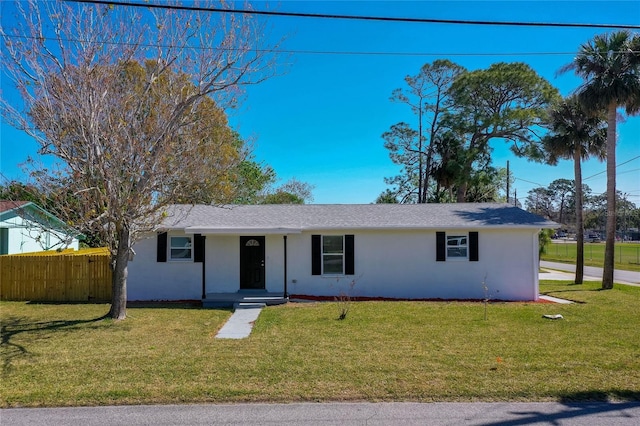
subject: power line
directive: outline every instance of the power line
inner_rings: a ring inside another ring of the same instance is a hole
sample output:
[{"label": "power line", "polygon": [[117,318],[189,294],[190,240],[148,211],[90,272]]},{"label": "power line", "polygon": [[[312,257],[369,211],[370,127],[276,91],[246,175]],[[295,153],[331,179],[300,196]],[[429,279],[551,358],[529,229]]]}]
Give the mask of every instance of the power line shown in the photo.
[{"label": "power line", "polygon": [[[616,168],[623,165],[640,158],[640,156],[636,156],[622,163],[617,164],[616,167]],[[606,170],[605,170],[585,178],[583,178],[583,181],[586,180],[590,179],[601,174],[606,173]]]},{"label": "power line", "polygon": [[[575,55],[577,52],[492,52],[478,53],[444,52],[440,53],[434,52],[420,52],[358,51],[328,51],[316,50],[258,49],[254,51],[263,53],[268,52],[287,54],[345,55],[380,56],[436,56],[440,57],[444,56],[477,57],[506,56],[562,56]],[[94,43],[114,45],[134,45],[134,43],[126,43],[109,40],[88,40],[67,38],[41,37],[11,34],[5,34],[4,37],[13,39],[58,41],[78,43]],[[230,51],[239,50],[236,48],[202,47],[204,46],[189,46],[190,49],[201,50],[225,50]],[[163,45],[144,43],[139,43],[139,46],[171,48],[176,46],[167,44]]]},{"label": "power line", "polygon": [[292,12],[265,11],[238,9],[231,9],[206,7],[171,5],[101,0],[63,0],[67,2],[97,4],[111,6],[118,6],[139,7],[172,10],[244,14],[290,17],[326,19],[337,19],[394,22],[423,23],[470,25],[515,26],[583,28],[622,29],[640,29],[640,25],[614,24],[570,23],[546,22],[495,21],[473,20],[462,20],[442,19],[395,17],[372,16],[358,15],[324,14]]},{"label": "power line", "polygon": [[640,168],[635,168],[637,169],[627,170],[622,172],[616,173],[616,175],[618,175],[640,171]]},{"label": "power line", "polygon": [[538,183],[534,182],[519,178],[516,177],[513,179],[528,183],[532,184],[537,185],[540,187],[544,187],[545,185]]}]

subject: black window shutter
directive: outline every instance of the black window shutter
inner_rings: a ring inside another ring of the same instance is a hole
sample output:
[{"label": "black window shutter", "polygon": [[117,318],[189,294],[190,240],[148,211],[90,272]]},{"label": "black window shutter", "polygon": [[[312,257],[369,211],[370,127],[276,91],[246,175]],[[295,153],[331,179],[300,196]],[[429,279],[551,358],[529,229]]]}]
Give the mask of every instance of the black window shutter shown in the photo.
[{"label": "black window shutter", "polygon": [[199,263],[203,263],[205,254],[205,237],[200,234],[194,234],[194,262]]},{"label": "black window shutter", "polygon": [[355,275],[354,264],[354,235],[345,235],[345,275]]},{"label": "black window shutter", "polygon": [[478,232],[469,232],[469,260],[472,261],[478,261],[479,259],[478,244]]},{"label": "black window shutter", "polygon": [[157,236],[157,262],[166,262],[167,260],[167,234],[168,233],[164,232],[163,233],[159,233]]},{"label": "black window shutter", "polygon": [[436,232],[436,261],[445,261],[446,259],[446,243],[445,232]]},{"label": "black window shutter", "polygon": [[321,249],[321,235],[312,235],[311,241],[312,245],[312,275],[321,275],[321,265],[322,261],[321,256],[322,258]]}]

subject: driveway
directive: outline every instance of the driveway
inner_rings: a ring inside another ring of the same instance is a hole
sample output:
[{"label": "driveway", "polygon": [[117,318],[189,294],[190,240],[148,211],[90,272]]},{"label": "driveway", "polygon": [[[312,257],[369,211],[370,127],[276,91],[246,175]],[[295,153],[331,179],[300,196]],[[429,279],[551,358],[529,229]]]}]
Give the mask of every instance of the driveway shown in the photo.
[{"label": "driveway", "polygon": [[[640,286],[640,272],[620,270],[614,270],[614,280],[616,283]],[[575,273],[576,265],[561,263],[544,261],[540,261],[540,267]],[[603,275],[603,269],[601,268],[584,266],[584,270],[585,280],[587,276],[601,280]]]}]

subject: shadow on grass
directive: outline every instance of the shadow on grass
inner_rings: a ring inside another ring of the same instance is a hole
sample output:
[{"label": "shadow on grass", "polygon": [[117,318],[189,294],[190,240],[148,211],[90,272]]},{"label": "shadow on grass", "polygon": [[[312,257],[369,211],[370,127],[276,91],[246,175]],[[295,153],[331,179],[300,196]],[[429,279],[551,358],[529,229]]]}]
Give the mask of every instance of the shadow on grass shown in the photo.
[{"label": "shadow on grass", "polygon": [[27,305],[50,305],[54,306],[73,305],[99,305],[108,304],[109,301],[94,300],[88,301],[43,301],[31,300],[24,303]]},{"label": "shadow on grass", "polygon": [[508,414],[519,418],[492,422],[482,424],[486,426],[492,425],[509,426],[536,424],[563,424],[570,420],[570,425],[576,422],[583,422],[587,424],[597,424],[596,419],[606,417],[607,423],[620,424],[636,424],[633,419],[640,421],[640,391],[615,389],[608,391],[594,391],[574,393],[560,396],[559,404],[550,410],[512,411]]},{"label": "shadow on grass", "polygon": [[[599,288],[594,289],[574,288],[566,289],[562,290],[558,289],[541,292],[542,295],[562,298],[578,304],[585,304],[588,302],[573,299],[569,297],[562,295],[566,293],[589,292],[597,292],[606,291],[605,289]],[[578,286],[582,284],[576,284],[572,283],[567,285],[572,286]]]},{"label": "shadow on grass", "polygon": [[27,348],[22,344],[15,342],[15,336],[27,333],[56,332],[62,330],[72,330],[77,326],[104,320],[108,317],[105,315],[97,318],[86,320],[60,320],[54,321],[32,322],[27,318],[14,316],[3,319],[0,328],[0,357],[2,360],[3,370],[4,374],[12,368],[12,364],[15,360],[31,356]]}]

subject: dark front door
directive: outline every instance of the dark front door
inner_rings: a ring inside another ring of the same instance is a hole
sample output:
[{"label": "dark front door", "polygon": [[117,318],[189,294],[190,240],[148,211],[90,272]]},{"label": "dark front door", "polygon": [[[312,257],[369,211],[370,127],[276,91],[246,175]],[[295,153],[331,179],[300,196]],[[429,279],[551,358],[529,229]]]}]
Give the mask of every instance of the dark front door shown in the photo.
[{"label": "dark front door", "polygon": [[265,289],[265,236],[251,237],[244,236],[240,238],[240,289]]}]

